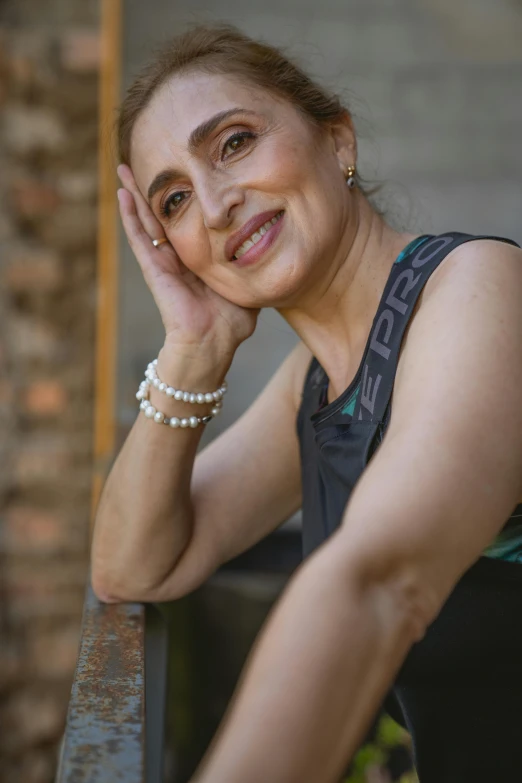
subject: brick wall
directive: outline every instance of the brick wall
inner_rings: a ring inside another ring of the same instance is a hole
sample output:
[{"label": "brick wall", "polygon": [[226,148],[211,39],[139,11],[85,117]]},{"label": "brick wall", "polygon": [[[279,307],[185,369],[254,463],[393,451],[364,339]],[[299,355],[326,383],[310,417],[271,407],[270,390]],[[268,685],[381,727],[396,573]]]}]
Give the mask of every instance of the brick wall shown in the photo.
[{"label": "brick wall", "polygon": [[5,783],[51,783],[55,774],[57,745],[61,736],[77,652],[87,562],[92,438],[97,170],[97,105],[99,40],[97,3],[84,0],[61,2],[45,0],[5,0],[0,8],[0,302],[0,637],[0,778]]}]

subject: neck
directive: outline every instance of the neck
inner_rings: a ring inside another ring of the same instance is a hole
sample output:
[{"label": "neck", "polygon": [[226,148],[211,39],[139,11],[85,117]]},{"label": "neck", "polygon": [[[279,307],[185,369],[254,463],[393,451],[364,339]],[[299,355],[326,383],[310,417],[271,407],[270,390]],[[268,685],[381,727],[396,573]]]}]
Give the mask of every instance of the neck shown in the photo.
[{"label": "neck", "polygon": [[317,359],[329,377],[329,399],[337,397],[351,382],[360,363],[375,314],[394,261],[402,249],[418,234],[396,232],[376,213],[362,194],[357,191],[356,198],[357,221],[355,231],[353,224],[348,227],[339,245],[338,257],[328,266],[329,274],[323,277],[318,285],[293,307],[278,310]]}]

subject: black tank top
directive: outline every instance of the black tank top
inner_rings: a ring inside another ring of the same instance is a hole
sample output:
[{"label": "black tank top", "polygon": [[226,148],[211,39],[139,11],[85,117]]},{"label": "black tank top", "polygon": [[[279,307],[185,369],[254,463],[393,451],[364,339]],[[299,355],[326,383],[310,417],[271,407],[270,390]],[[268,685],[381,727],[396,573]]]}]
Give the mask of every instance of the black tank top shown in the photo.
[{"label": "black tank top", "polygon": [[[351,384],[334,402],[326,404],[328,378],[317,360],[313,359],[306,377],[297,423],[301,455],[303,504],[303,555],[307,556],[339,526],[351,492],[382,440],[391,415],[391,398],[403,336],[421,291],[432,273],[452,250],[463,243],[476,239],[495,239],[519,246],[510,240],[488,236],[475,236],[453,232],[437,236],[425,235],[411,242],[394,262],[373,322],[360,366]],[[491,557],[522,562],[522,503],[518,503],[502,532],[484,554]]]}]

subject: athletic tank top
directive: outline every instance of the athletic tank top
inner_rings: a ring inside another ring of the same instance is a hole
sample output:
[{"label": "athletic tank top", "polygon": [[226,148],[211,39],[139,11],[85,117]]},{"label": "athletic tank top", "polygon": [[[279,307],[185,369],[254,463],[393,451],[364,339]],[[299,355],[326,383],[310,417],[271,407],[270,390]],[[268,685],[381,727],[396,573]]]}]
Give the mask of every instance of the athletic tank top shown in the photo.
[{"label": "athletic tank top", "polygon": [[[403,336],[421,291],[432,273],[452,250],[463,243],[476,239],[495,239],[519,246],[511,240],[490,236],[474,236],[455,232],[439,235],[423,235],[409,244],[394,262],[375,316],[360,365],[351,384],[334,402],[327,404],[328,377],[316,359],[312,360],[305,381],[297,422],[297,429],[300,443],[303,497],[302,507],[303,555],[307,556],[331,535],[340,524],[351,492],[382,440],[391,414],[391,398]],[[483,554],[489,557],[522,563],[522,501],[516,507],[500,533]]]}]

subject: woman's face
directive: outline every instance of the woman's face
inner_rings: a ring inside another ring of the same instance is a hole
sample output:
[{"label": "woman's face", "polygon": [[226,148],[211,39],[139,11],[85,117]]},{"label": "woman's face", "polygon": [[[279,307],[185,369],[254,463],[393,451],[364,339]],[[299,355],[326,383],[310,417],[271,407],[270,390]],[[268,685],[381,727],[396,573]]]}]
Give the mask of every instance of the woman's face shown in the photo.
[{"label": "woman's face", "polygon": [[328,265],[337,266],[355,228],[356,218],[344,177],[347,166],[355,161],[355,142],[349,120],[331,129],[317,132],[292,105],[233,77],[196,73],[174,77],[157,92],[134,126],[131,147],[131,165],[139,188],[159,220],[182,262],[211,288],[234,303],[247,307],[292,307],[327,271]]}]

